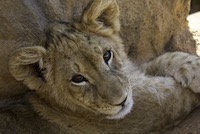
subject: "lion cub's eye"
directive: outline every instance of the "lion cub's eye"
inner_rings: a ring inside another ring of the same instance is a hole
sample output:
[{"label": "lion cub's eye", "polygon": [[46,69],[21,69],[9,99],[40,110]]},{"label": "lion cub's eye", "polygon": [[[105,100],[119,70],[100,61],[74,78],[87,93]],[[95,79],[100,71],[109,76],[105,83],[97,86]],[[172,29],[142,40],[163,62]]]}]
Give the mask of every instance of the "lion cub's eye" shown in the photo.
[{"label": "lion cub's eye", "polygon": [[74,76],[73,76],[71,80],[74,84],[79,85],[84,85],[87,80],[86,78],[81,75],[76,75]]},{"label": "lion cub's eye", "polygon": [[112,52],[113,51],[109,50],[105,52],[103,56],[104,62],[108,65],[109,60],[112,58]]}]

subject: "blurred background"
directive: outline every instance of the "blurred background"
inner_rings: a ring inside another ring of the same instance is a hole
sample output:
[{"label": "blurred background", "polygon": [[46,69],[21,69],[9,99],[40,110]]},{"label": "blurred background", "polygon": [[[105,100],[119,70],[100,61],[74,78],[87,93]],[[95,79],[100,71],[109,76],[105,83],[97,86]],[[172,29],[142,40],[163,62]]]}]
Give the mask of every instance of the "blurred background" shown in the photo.
[{"label": "blurred background", "polygon": [[194,13],[195,12],[200,11],[200,0],[192,0],[191,5],[191,9],[190,13]]},{"label": "blurred background", "polygon": [[[197,50],[196,51],[199,56],[200,56],[200,0],[192,0],[191,3],[191,9],[190,11],[191,15],[189,15],[187,19],[188,19],[189,23],[190,31],[192,32],[193,36],[194,40],[195,39],[197,47]],[[194,13],[197,12],[199,13]]]}]

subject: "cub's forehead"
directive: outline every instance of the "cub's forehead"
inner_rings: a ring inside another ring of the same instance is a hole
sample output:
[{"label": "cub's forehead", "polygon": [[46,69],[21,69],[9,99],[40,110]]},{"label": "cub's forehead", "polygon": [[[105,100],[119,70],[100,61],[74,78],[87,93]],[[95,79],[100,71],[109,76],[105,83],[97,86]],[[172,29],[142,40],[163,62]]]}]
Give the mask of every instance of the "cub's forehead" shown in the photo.
[{"label": "cub's forehead", "polygon": [[[96,33],[88,32],[86,31],[82,32],[78,30],[72,25],[65,23],[60,23],[56,24],[52,24],[47,33],[47,49],[49,50],[49,54],[55,53],[54,54],[55,57],[56,55],[56,61],[60,63],[70,65],[73,70],[77,70],[74,72],[78,72],[80,71],[85,72],[83,70],[87,71],[89,67],[90,68],[98,63],[102,62],[102,56],[105,52],[105,51],[113,49],[114,51],[114,46],[116,46],[115,41],[108,37],[105,37],[94,34]],[[70,72],[70,69],[67,70]]]},{"label": "cub's forehead", "polygon": [[62,48],[69,52],[78,53],[82,52],[89,53],[92,51],[99,53],[105,49],[110,49],[113,43],[112,42],[109,38],[96,35],[94,33],[86,32],[82,32],[76,29],[72,24],[68,23],[55,23],[51,25],[50,25],[49,29],[47,33],[47,44],[50,44],[57,48]]},{"label": "cub's forehead", "polygon": [[53,49],[55,48],[59,53],[64,53],[65,55],[74,59],[74,55],[76,55],[76,57],[82,57],[89,58],[93,57],[96,58],[100,55],[104,55],[102,54],[107,50],[111,49],[114,44],[114,43],[110,38],[106,37],[99,36],[89,32],[82,32],[76,29],[73,25],[66,23],[57,23],[59,24],[55,24],[51,25],[48,31],[47,36],[48,40],[48,44],[51,44]]},{"label": "cub's forehead", "polygon": [[64,36],[61,40],[62,40],[61,43],[62,47],[64,48],[66,52],[75,53],[77,54],[78,53],[83,55],[84,53],[84,55],[89,54],[91,57],[93,53],[102,54],[104,50],[108,48],[109,47],[103,44],[106,44],[101,42],[104,40],[102,40],[96,36],[90,35],[89,34],[87,35],[82,33],[78,33],[73,39],[71,37],[70,39]]}]

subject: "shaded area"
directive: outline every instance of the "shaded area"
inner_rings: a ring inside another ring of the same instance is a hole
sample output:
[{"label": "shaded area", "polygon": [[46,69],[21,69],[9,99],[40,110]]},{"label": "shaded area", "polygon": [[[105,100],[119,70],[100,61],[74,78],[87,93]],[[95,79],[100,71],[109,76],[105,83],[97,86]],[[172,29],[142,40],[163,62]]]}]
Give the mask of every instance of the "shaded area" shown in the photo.
[{"label": "shaded area", "polygon": [[190,13],[194,13],[195,12],[200,11],[200,0],[192,0],[191,3],[191,9]]},{"label": "shaded area", "polygon": [[200,130],[200,108],[197,109],[190,114],[186,119],[176,126],[175,125],[174,129],[166,133],[167,134],[199,134]]}]

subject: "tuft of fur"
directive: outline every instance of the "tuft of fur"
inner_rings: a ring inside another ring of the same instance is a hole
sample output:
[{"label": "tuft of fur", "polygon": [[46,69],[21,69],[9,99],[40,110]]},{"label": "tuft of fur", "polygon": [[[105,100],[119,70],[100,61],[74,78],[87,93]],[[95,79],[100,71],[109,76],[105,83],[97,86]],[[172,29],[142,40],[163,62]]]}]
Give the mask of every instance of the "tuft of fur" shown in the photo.
[{"label": "tuft of fur", "polygon": [[85,29],[92,32],[97,33],[103,36],[110,36],[114,34],[117,34],[120,30],[120,25],[119,16],[120,14],[118,5],[116,1],[117,0],[96,0],[95,2],[91,1],[90,5],[86,8],[84,12],[81,20],[81,24],[77,24],[76,26],[77,28],[82,30]]},{"label": "tuft of fur", "polygon": [[[28,86],[30,89],[34,89],[40,87],[40,82],[43,80],[39,79],[38,78],[39,74],[43,67],[43,56],[45,55],[46,51],[43,47],[37,46],[33,47],[29,47],[18,50],[12,55],[10,59],[11,59],[9,64],[11,65],[10,68],[10,73],[14,76],[16,80],[23,81],[24,81],[24,84]],[[31,81],[35,84],[30,84],[29,80],[30,81]]]}]

